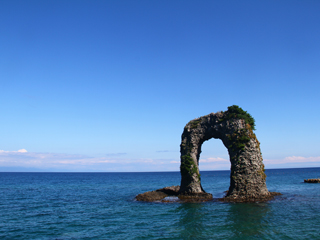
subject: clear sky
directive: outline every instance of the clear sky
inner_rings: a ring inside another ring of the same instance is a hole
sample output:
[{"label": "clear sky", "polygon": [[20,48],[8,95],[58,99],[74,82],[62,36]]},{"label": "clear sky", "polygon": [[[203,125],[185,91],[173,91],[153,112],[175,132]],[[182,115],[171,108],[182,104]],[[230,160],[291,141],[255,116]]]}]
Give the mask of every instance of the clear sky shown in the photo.
[{"label": "clear sky", "polygon": [[[231,105],[239,105],[256,119],[256,134],[260,144],[266,168],[320,167],[320,110],[320,0],[221,1],[151,0],[124,1],[32,0],[27,1],[0,0],[0,110],[0,171],[179,171],[181,134],[186,123],[197,117],[222,110]],[[228,153],[220,140],[213,139],[204,143],[200,161],[200,170],[210,170],[229,169]]]}]

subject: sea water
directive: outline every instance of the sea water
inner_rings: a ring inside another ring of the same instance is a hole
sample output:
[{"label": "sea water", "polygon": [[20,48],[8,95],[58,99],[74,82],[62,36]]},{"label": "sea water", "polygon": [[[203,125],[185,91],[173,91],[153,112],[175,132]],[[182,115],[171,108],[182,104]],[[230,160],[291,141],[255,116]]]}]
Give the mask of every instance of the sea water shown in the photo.
[{"label": "sea water", "polygon": [[[267,186],[270,191],[276,191],[284,194],[271,201],[263,203],[223,203],[216,201],[201,203],[152,203],[140,202],[133,200],[137,194],[173,185],[180,185],[180,172],[134,173],[0,173],[0,239],[320,239],[320,184],[312,184],[304,183],[303,179],[320,177],[320,168],[305,168],[303,169],[288,169],[266,170],[267,178]],[[207,171],[201,173],[202,184],[204,189],[216,198],[222,197],[229,186],[230,178],[230,171]]]}]

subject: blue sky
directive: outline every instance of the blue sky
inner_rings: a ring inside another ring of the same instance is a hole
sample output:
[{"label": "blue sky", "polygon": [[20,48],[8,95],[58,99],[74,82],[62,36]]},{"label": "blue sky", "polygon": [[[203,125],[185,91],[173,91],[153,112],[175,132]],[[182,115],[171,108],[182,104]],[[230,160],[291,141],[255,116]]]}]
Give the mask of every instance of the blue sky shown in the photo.
[{"label": "blue sky", "polygon": [[[288,1],[133,1],[20,1],[0,1],[0,107],[2,112],[0,120],[0,171],[179,171],[181,133],[186,123],[197,117],[222,110],[231,105],[239,105],[256,119],[256,135],[260,142],[266,168],[320,167],[320,127],[319,123],[320,83],[320,1]],[[220,140],[213,140],[204,143],[200,161],[200,170],[230,169],[227,151]]]}]

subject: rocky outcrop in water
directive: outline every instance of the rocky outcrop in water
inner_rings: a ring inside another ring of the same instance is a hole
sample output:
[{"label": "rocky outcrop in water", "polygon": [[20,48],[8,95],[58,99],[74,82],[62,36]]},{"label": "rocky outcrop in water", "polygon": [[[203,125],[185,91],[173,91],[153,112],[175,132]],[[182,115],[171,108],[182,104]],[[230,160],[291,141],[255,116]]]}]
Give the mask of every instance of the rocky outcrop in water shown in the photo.
[{"label": "rocky outcrop in water", "polygon": [[[253,132],[255,128],[254,120],[251,115],[236,105],[228,107],[228,111],[209,114],[193,120],[188,123],[185,127],[183,133],[180,147],[181,157],[180,174],[181,172],[181,183],[179,191],[176,195],[181,199],[196,199],[208,200],[212,199],[212,195],[205,192],[201,185],[201,178],[199,172],[199,159],[203,142],[212,139],[220,139],[228,150],[231,164],[230,186],[225,197],[220,199],[220,201],[235,202],[252,202],[269,200],[280,193],[270,193],[266,186],[266,178],[263,161],[260,149],[260,144]],[[150,193],[159,195],[158,190]]]},{"label": "rocky outcrop in water", "polygon": [[169,196],[178,196],[180,188],[180,186],[170,186],[172,187],[167,187],[153,191],[146,192],[138,195],[136,196],[136,200],[141,201],[151,202],[160,201]]},{"label": "rocky outcrop in water", "polygon": [[304,179],[304,182],[307,183],[320,183],[320,178],[315,178],[317,179]]},{"label": "rocky outcrop in water", "polygon": [[240,201],[248,199],[256,199],[269,198],[270,194],[266,186],[266,174],[265,176],[263,161],[260,149],[260,144],[253,132],[254,128],[254,119],[246,112],[237,106],[230,106],[226,112],[213,113],[190,121],[185,127],[182,136],[182,140],[180,148],[181,152],[181,165],[180,169],[181,175],[181,185],[180,192],[187,195],[191,193],[201,193],[205,192],[202,187],[200,177],[198,165],[199,165],[199,159],[203,142],[213,138],[222,140],[224,146],[228,149],[231,165],[230,187],[226,196],[226,200],[231,201],[231,200]]},{"label": "rocky outcrop in water", "polygon": [[[202,193],[186,195],[181,195],[180,192],[180,186],[170,186],[172,187],[167,187],[153,191],[146,192],[138,195],[136,197],[137,202],[138,201],[155,202],[202,202],[212,200],[212,195],[207,193]],[[176,198],[171,198],[174,197]]]}]

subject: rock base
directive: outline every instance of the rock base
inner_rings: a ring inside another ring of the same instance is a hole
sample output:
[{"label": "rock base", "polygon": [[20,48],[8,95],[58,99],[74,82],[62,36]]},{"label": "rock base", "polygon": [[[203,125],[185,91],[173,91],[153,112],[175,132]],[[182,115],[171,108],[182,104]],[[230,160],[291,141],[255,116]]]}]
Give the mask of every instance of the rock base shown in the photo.
[{"label": "rock base", "polygon": [[276,192],[269,192],[269,194],[265,196],[259,197],[247,197],[243,196],[239,197],[228,196],[221,198],[217,199],[213,199],[212,194],[203,192],[204,193],[180,193],[180,186],[170,186],[172,187],[167,187],[153,191],[146,192],[138,195],[134,198],[138,201],[151,202],[161,202],[165,203],[174,202],[178,202],[182,203],[185,202],[192,203],[212,201],[229,202],[265,202],[273,199],[274,197],[283,194]]},{"label": "rock base", "polygon": [[212,200],[212,194],[207,193],[189,194],[182,194],[179,192],[180,188],[180,186],[170,186],[172,187],[167,187],[153,191],[146,192],[138,195],[136,197],[137,202],[138,201],[153,202],[203,202]]},{"label": "rock base", "polygon": [[219,201],[224,202],[247,202],[251,203],[256,202],[265,202],[273,199],[275,196],[282,195],[281,193],[277,192],[269,192],[269,194],[264,196],[258,197],[252,197],[240,196],[238,197],[228,196],[221,198],[218,199]]},{"label": "rock base", "polygon": [[178,197],[182,202],[201,202],[212,201],[213,199],[213,198],[212,194],[207,193],[203,192],[205,193],[201,193],[185,194],[179,194]]},{"label": "rock base", "polygon": [[316,178],[318,179],[304,179],[304,182],[307,183],[320,183],[320,178]]}]

